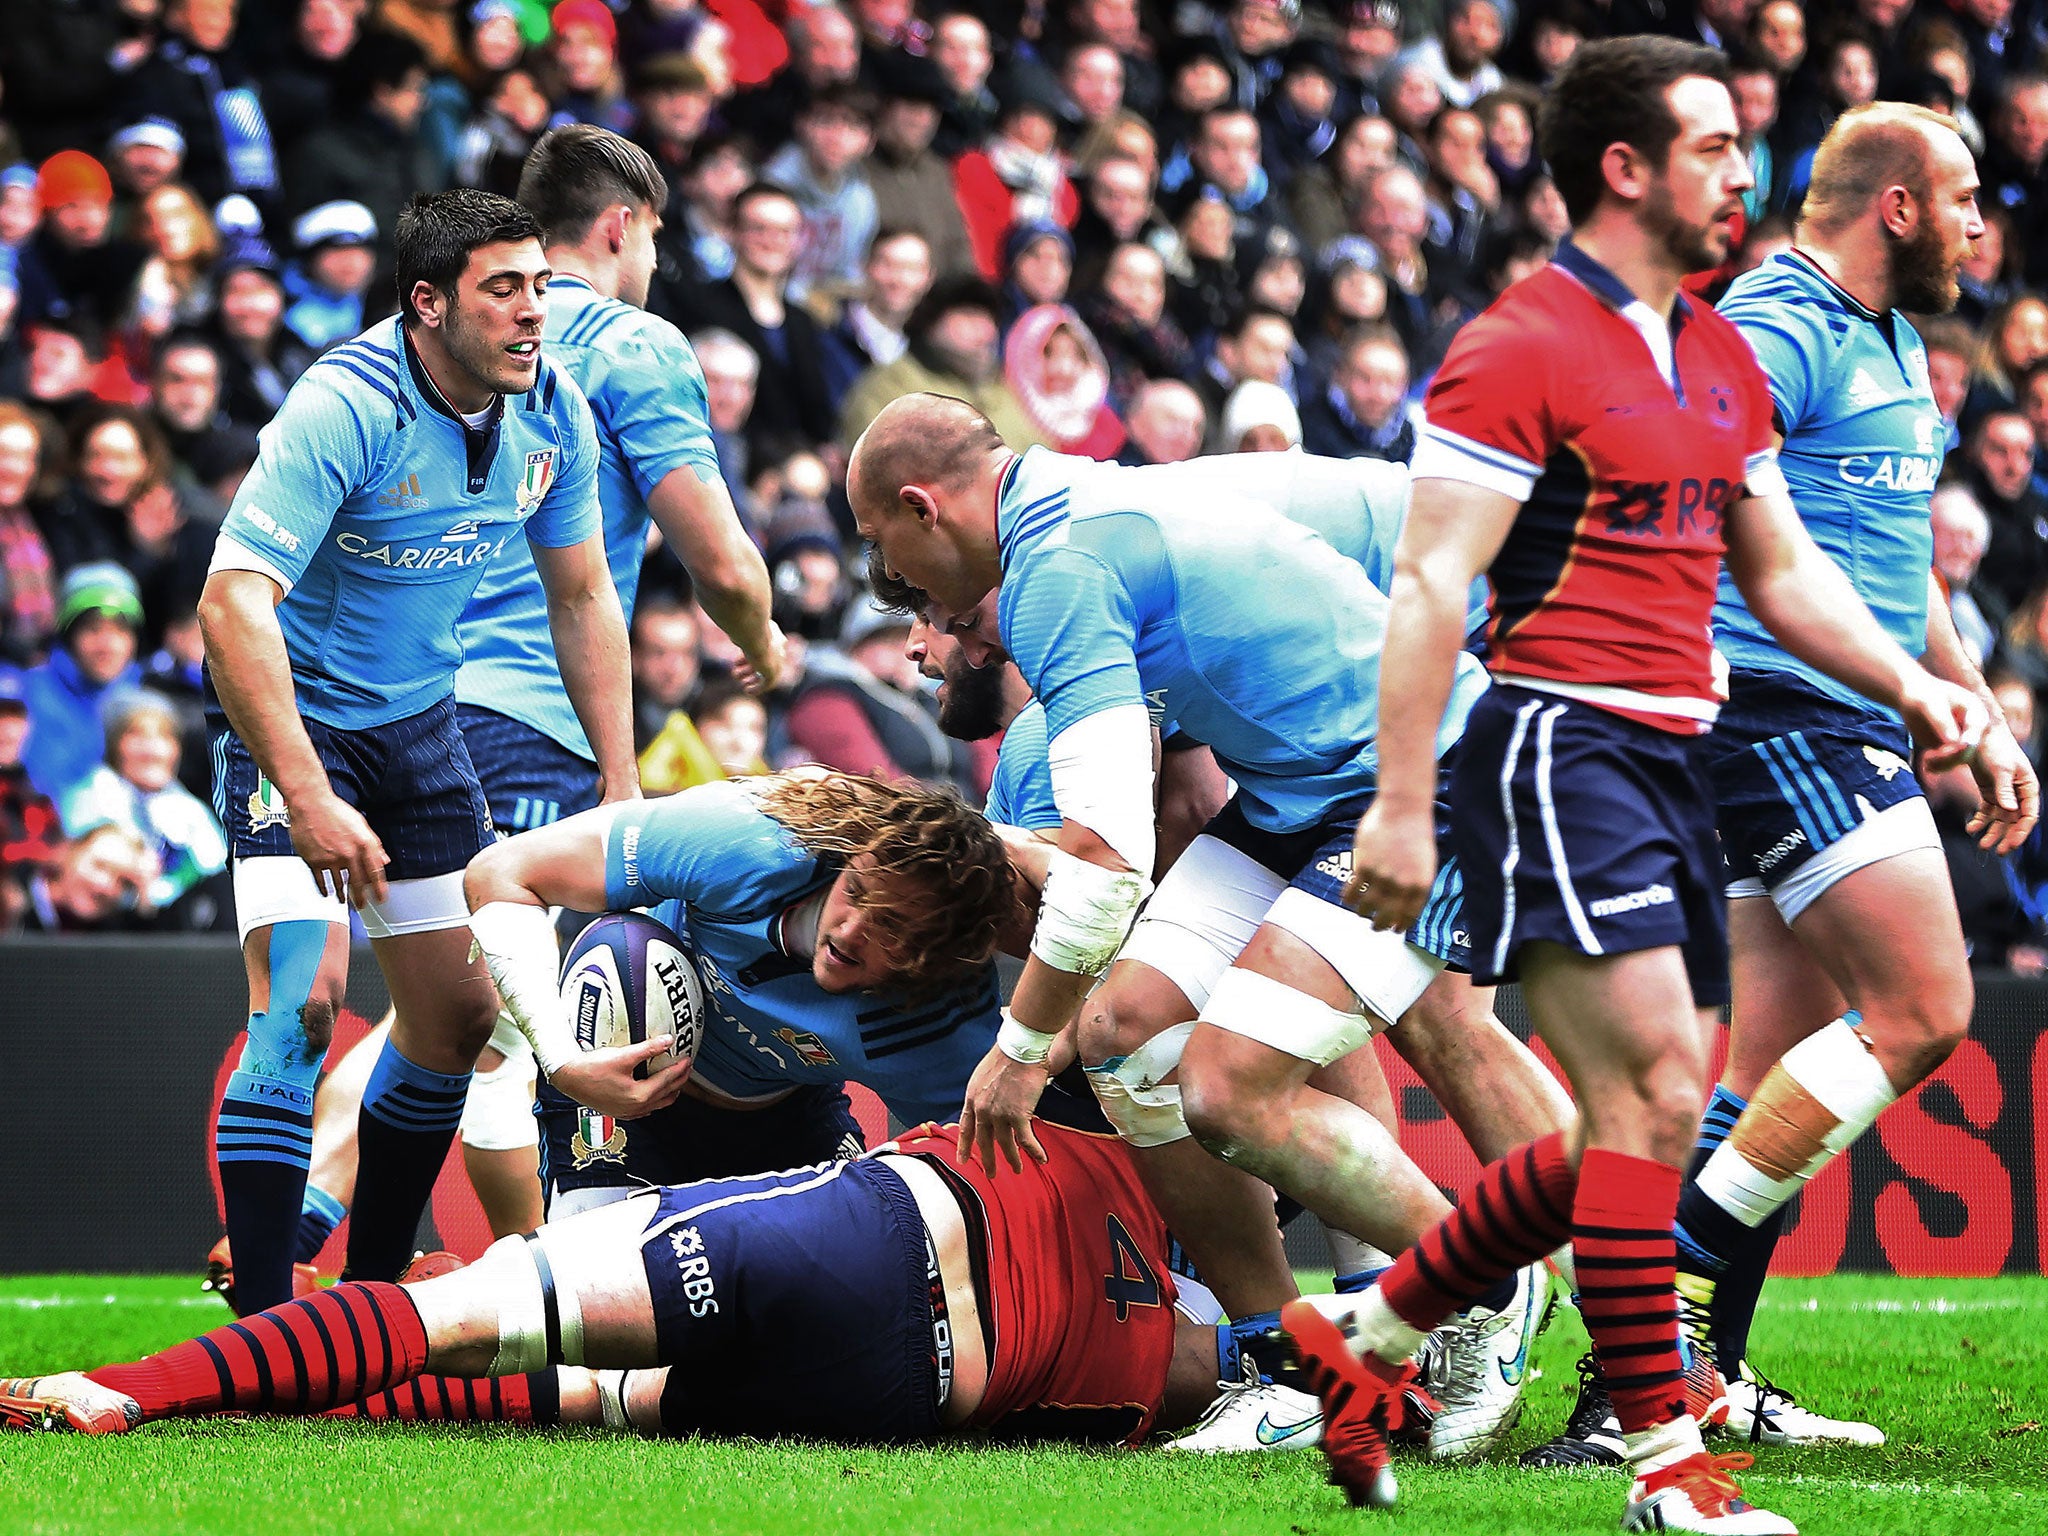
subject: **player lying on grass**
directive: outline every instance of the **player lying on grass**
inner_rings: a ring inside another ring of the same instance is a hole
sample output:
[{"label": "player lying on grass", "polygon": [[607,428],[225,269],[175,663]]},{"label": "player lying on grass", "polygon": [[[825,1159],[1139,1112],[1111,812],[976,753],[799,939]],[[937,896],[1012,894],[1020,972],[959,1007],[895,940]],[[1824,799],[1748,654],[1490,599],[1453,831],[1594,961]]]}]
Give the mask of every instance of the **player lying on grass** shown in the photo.
[{"label": "player lying on grass", "polygon": [[314,1414],[360,1402],[366,1416],[397,1416],[417,1382],[420,1400],[464,1406],[458,1417],[563,1418],[676,1434],[799,1434],[862,1442],[913,1441],[981,1431],[1135,1444],[1156,1426],[1186,1422],[1213,1396],[1218,1375],[1236,1367],[1227,1329],[1179,1320],[1164,1228],[1121,1141],[1039,1119],[1033,1127],[1046,1159],[992,1175],[959,1153],[956,1132],[927,1126],[870,1156],[777,1174],[657,1188],[496,1243],[474,1267],[415,1284],[345,1283],[214,1330],[138,1362],[52,1376],[0,1380],[0,1426],[119,1433],[156,1420],[232,1412]]}]

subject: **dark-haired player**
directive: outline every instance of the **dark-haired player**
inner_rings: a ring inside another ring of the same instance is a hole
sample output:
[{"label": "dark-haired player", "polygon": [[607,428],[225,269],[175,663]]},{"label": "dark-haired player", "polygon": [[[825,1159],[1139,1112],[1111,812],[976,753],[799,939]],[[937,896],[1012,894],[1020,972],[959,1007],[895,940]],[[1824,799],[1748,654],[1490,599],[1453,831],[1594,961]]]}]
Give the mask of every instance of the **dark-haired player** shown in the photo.
[{"label": "dark-haired player", "polygon": [[342,1283],[125,1366],[0,1382],[0,1427],[121,1433],[155,1420],[230,1412],[315,1414],[352,1403],[360,1416],[576,1422],[675,1434],[810,1435],[857,1442],[905,1442],[976,1432],[1122,1443],[1189,1420],[1214,1394],[1228,1335],[1179,1317],[1164,1228],[1118,1139],[1041,1122],[1044,1161],[993,1175],[958,1153],[954,1133],[927,1126],[870,1156],[783,1173],[656,1188],[497,1242],[474,1267],[414,1284]]},{"label": "dark-haired player", "polygon": [[636,795],[625,631],[594,498],[599,449],[582,392],[539,354],[549,272],[536,220],[511,201],[467,190],[414,200],[395,229],[400,315],[325,353],[291,389],[222,528],[199,611],[209,659],[216,808],[232,836],[238,913],[250,982],[248,1044],[222,1104],[216,1145],[243,1306],[286,1299],[311,1137],[311,1096],[346,981],[349,904],[361,908],[401,1019],[369,1082],[360,1129],[361,1185],[350,1240],[351,1273],[390,1277],[409,1259],[415,1227],[458,1122],[470,1075],[498,1009],[484,970],[471,961],[461,872],[495,832],[456,718],[457,623],[493,555],[522,535],[534,553],[564,679],[611,797]]},{"label": "dark-haired player", "polygon": [[1432,389],[1381,668],[1380,792],[1359,827],[1351,897],[1378,924],[1400,929],[1417,918],[1435,877],[1436,726],[1451,688],[1470,579],[1485,570],[1493,588],[1488,660],[1496,685],[1474,705],[1454,773],[1455,835],[1477,980],[1522,979],[1534,1021],[1572,1080],[1582,1120],[1491,1165],[1453,1215],[1431,1230],[1337,1326],[1305,1304],[1286,1315],[1325,1395],[1332,1474],[1360,1500],[1391,1497],[1384,1432],[1424,1332],[1490,1283],[1570,1240],[1584,1313],[1635,1471],[1625,1526],[1768,1535],[1794,1527],[1744,1502],[1728,1471],[1743,1462],[1709,1457],[1689,1408],[1673,1278],[1672,1216],[1706,1085],[1702,1005],[1719,1002],[1726,952],[1711,796],[1696,747],[1718,707],[1709,624],[1722,557],[1757,618],[1794,654],[1893,709],[1949,763],[1974,746],[1985,716],[1969,693],[1933,678],[1888,637],[1800,524],[1776,462],[1768,384],[1736,328],[1679,295],[1680,279],[1721,261],[1748,177],[1721,54],[1667,39],[1632,36],[1582,47],[1544,105],[1543,149],[1575,223],[1571,242],[1458,336]]}]

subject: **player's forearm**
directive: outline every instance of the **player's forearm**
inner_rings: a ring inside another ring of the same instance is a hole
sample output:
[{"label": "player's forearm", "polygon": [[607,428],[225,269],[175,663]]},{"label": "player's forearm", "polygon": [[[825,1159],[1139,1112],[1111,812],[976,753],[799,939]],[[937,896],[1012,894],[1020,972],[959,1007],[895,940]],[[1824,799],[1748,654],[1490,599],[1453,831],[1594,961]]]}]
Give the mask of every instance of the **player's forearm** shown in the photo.
[{"label": "player's forearm", "polygon": [[312,744],[297,707],[288,654],[275,613],[274,584],[250,573],[224,573],[209,577],[197,608],[211,680],[228,720],[262,772],[290,805],[330,791],[326,770]]},{"label": "player's forearm", "polygon": [[649,507],[660,530],[688,571],[699,601],[713,622],[733,640],[757,672],[769,679],[775,668],[771,583],[763,556],[743,528],[726,487],[716,476],[706,479],[687,467],[673,471],[656,489]]},{"label": "player's forearm", "polygon": [[548,600],[548,615],[559,666],[566,691],[582,725],[611,799],[638,793],[638,775],[633,743],[628,635],[616,591],[607,585]]},{"label": "player's forearm", "polygon": [[1378,798],[1391,808],[1426,811],[1436,798],[1436,736],[1448,701],[1463,640],[1470,577],[1428,560],[1402,564],[1397,570],[1380,661],[1380,704]]},{"label": "player's forearm", "polygon": [[548,907],[517,898],[480,900],[473,881],[465,881],[472,907],[470,926],[476,948],[492,978],[508,1015],[532,1048],[540,1071],[548,1077],[578,1053],[577,1041],[557,984],[556,938]]},{"label": "player's forearm", "polygon": [[1969,690],[1984,704],[1990,720],[2003,725],[2005,718],[2002,709],[1956,629],[1947,598],[1939,582],[1930,575],[1925,652],[1921,659],[1922,665],[1935,676]]}]

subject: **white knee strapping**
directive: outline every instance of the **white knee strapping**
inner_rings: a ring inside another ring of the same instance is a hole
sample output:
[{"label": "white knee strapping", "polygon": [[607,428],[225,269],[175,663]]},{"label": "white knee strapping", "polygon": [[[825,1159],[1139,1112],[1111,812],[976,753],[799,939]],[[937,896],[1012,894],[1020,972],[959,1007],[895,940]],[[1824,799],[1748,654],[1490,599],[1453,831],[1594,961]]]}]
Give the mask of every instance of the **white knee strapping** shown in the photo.
[{"label": "white knee strapping", "polygon": [[1166,1029],[1128,1055],[1085,1070],[1104,1114],[1124,1141],[1141,1149],[1167,1145],[1191,1135],[1182,1107],[1180,1086],[1161,1081],[1175,1072],[1196,1023],[1188,1021]]},{"label": "white knee strapping", "polygon": [[1335,970],[1384,1028],[1400,1019],[1442,971],[1446,962],[1408,943],[1403,934],[1376,929],[1358,913],[1291,887],[1277,897],[1266,920],[1302,941]]},{"label": "white knee strapping", "polygon": [[1202,1015],[1203,1022],[1319,1066],[1327,1065],[1369,1041],[1374,1031],[1374,1020],[1364,1012],[1342,1012],[1295,988],[1255,972],[1233,967],[1219,980]]},{"label": "white knee strapping", "polygon": [[478,1273],[489,1277],[497,1307],[498,1346],[488,1373],[495,1376],[532,1373],[549,1367],[545,1291],[526,1238],[513,1236],[497,1240],[475,1266]]},{"label": "white knee strapping", "polygon": [[1204,834],[1196,839],[1162,879],[1118,958],[1142,962],[1174,983],[1198,1011],[1206,1003],[1211,989],[1248,943],[1287,884],[1281,877],[1218,838]]},{"label": "white knee strapping", "polygon": [[513,1027],[509,1047],[499,1039],[509,1028],[502,1014],[491,1044],[506,1057],[497,1068],[472,1075],[458,1131],[464,1145],[482,1151],[506,1151],[538,1146],[538,1122],[532,1110],[535,1096],[535,1069],[532,1053]]}]

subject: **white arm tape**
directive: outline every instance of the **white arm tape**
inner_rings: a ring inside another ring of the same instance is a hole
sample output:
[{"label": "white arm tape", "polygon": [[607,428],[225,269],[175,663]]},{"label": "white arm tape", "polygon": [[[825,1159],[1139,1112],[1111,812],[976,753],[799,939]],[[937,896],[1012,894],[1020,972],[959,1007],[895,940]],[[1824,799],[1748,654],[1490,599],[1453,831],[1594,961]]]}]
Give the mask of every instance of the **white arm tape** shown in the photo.
[{"label": "white arm tape", "polygon": [[1152,721],[1142,703],[1101,710],[1063,729],[1047,747],[1055,803],[1063,818],[1089,828],[1144,880],[1152,876],[1156,849],[1156,812],[1153,789]]},{"label": "white arm tape", "polygon": [[1046,1062],[1058,1034],[1035,1030],[1017,1020],[1006,1006],[1002,1011],[996,1045],[1007,1058],[1021,1065],[1040,1065]]},{"label": "white arm tape", "polygon": [[549,1076],[580,1053],[574,1031],[561,1000],[557,971],[557,942],[549,910],[543,907],[500,901],[490,902],[471,914],[470,925],[476,944],[497,987],[504,1006],[532,1048],[541,1072]]},{"label": "white arm tape", "polygon": [[1152,883],[1136,871],[1112,871],[1054,848],[1030,953],[1057,971],[1094,977],[1107,968],[1124,942]]}]

